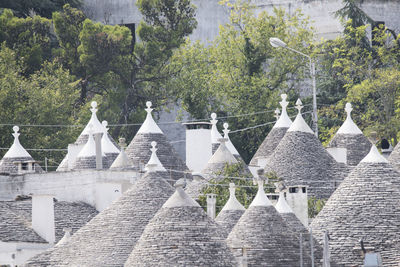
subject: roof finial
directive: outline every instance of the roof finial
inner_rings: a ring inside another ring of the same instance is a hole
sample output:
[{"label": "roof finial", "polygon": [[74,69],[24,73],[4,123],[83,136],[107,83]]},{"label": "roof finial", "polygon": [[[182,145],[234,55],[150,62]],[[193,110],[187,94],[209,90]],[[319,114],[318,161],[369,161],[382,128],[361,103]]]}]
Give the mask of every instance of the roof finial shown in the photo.
[{"label": "roof finial", "polygon": [[235,194],[236,187],[234,183],[229,183],[229,186],[230,196],[234,196]]},{"label": "roof finial", "polygon": [[185,181],[184,179],[180,179],[176,181],[174,185],[176,189],[177,187],[177,189],[179,188],[183,188],[185,185]]},{"label": "roof finial", "polygon": [[212,113],[211,116],[212,120],[211,121],[212,124],[216,124],[218,121],[217,119],[216,121],[217,115],[216,113]]},{"label": "roof finial", "polygon": [[122,137],[120,138],[119,139],[119,145],[121,148],[125,148],[126,146],[126,139]]},{"label": "roof finial", "polygon": [[109,129],[108,127],[107,129],[108,123],[105,119],[104,121],[103,119],[102,124],[105,129],[105,133],[107,133]]},{"label": "roof finial", "polygon": [[300,98],[298,98],[298,100],[296,102],[296,109],[298,110],[299,114],[300,114],[303,107],[302,102]]},{"label": "roof finial", "polygon": [[151,172],[158,171],[166,171],[166,169],[165,169],[157,156],[156,152],[158,149],[156,148],[157,144],[157,142],[156,141],[152,141],[150,151],[152,152],[149,160],[147,164],[146,165],[146,170]]},{"label": "roof finial", "polygon": [[224,134],[224,138],[228,138],[228,135],[230,131],[228,128],[229,126],[229,124],[225,122],[223,125],[224,129],[223,132]]},{"label": "roof finial", "polygon": [[280,116],[279,117],[280,112],[279,108],[276,108],[275,112],[273,113],[275,113],[274,117],[278,120]]},{"label": "roof finial", "polygon": [[96,101],[92,101],[91,103],[91,107],[93,107],[89,110],[93,113],[96,113],[97,111],[97,102]]},{"label": "roof finial", "polygon": [[287,110],[286,109],[286,106],[287,108],[289,102],[287,102],[287,94],[281,94],[282,101],[280,102],[279,102],[282,108],[283,109]]},{"label": "roof finial", "polygon": [[153,109],[151,108],[152,104],[152,102],[151,101],[147,101],[146,104],[147,108],[145,109],[148,114],[152,112]]},{"label": "roof finial", "polygon": [[18,139],[18,138],[20,134],[19,132],[18,134],[19,128],[18,126],[14,126],[13,129],[14,133],[12,134],[17,141]]},{"label": "roof finial", "polygon": [[345,108],[346,114],[347,112],[347,117],[351,118],[351,113],[353,109],[351,103],[346,103]]}]

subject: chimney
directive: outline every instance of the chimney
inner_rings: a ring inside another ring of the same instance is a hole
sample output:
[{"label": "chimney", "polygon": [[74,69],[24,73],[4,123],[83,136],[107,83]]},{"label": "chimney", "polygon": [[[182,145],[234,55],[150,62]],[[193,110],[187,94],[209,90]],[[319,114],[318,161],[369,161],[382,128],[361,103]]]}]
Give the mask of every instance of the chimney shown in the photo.
[{"label": "chimney", "polygon": [[51,244],[54,244],[55,240],[55,232],[54,209],[54,204],[53,195],[32,195],[32,227],[36,233],[44,239]]},{"label": "chimney", "polygon": [[191,171],[196,172],[201,172],[204,168],[212,155],[212,147],[210,135],[211,135],[211,123],[205,122],[196,122],[192,123],[183,123],[186,127],[186,164]]},{"label": "chimney", "polygon": [[207,213],[210,218],[215,219],[216,215],[216,194],[207,194]]},{"label": "chimney", "polygon": [[102,158],[103,160],[102,153],[102,149],[101,145],[102,133],[96,133],[95,132],[94,137],[96,148],[96,169],[98,170],[103,169],[103,165]]}]

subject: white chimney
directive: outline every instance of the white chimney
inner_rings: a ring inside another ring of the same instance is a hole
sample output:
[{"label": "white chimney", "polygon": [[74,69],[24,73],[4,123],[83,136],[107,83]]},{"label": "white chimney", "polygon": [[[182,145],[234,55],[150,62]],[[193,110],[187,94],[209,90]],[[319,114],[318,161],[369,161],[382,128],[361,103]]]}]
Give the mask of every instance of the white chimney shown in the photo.
[{"label": "white chimney", "polygon": [[307,186],[289,186],[287,191],[286,194],[286,200],[289,205],[290,206],[297,217],[303,224],[307,229],[308,227],[308,201]]},{"label": "white chimney", "polygon": [[54,208],[54,204],[53,195],[32,195],[32,227],[36,233],[44,239],[51,244],[54,244],[55,240],[55,231]]},{"label": "white chimney", "polygon": [[103,160],[102,153],[101,141],[102,139],[102,133],[96,133],[95,132],[94,137],[96,148],[96,169],[103,169],[103,165],[102,158]]},{"label": "white chimney", "polygon": [[207,213],[210,218],[215,219],[216,213],[216,194],[207,194]]},{"label": "white chimney", "polygon": [[192,123],[183,123],[186,127],[186,164],[191,171],[196,172],[201,172],[205,167],[208,161],[212,155],[212,147],[210,135],[211,135],[211,123],[205,122],[194,122]]}]

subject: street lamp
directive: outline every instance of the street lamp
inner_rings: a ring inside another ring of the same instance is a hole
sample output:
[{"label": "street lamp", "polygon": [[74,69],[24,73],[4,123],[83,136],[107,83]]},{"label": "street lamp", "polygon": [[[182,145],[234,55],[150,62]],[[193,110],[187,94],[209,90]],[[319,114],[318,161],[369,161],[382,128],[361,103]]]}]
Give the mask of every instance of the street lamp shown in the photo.
[{"label": "street lamp", "polygon": [[317,110],[316,89],[316,79],[315,64],[312,59],[311,56],[305,54],[297,50],[287,46],[287,44],[278,38],[273,37],[269,39],[271,46],[276,47],[274,48],[281,47],[282,47],[292,51],[301,55],[309,59],[310,67],[310,71],[312,79],[313,91],[313,114],[312,118],[314,131],[318,139],[318,119]]}]

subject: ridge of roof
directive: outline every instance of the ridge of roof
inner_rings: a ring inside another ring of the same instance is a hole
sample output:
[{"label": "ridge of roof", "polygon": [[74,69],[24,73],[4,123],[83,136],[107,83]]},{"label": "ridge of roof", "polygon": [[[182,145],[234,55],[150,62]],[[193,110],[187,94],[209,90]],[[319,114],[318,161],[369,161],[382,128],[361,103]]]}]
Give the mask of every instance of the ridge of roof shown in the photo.
[{"label": "ridge of roof", "polygon": [[[89,128],[88,139],[86,143],[82,148],[80,152],[78,153],[77,158],[90,157],[96,156],[96,146],[95,141],[93,135],[93,129],[91,124],[89,124]],[[105,155],[103,149],[102,152],[102,156],[104,157]]]},{"label": "ridge of roof", "polygon": [[102,125],[104,128],[104,132],[102,136],[101,144],[102,148],[102,151],[107,154],[108,153],[112,153],[119,154],[120,152],[120,151],[111,141],[108,136],[108,132],[109,128],[107,128],[108,124],[108,122],[104,120],[103,122],[102,120]]},{"label": "ridge of roof", "polygon": [[218,121],[216,118],[217,118],[217,114],[216,113],[212,113],[211,116],[212,119],[210,121],[212,125],[211,130],[211,142],[212,144],[216,144],[219,143],[219,139],[223,138],[221,137],[223,136],[219,133],[216,125]]},{"label": "ridge of roof", "polygon": [[347,114],[347,116],[344,122],[337,132],[337,134],[352,134],[354,135],[359,134],[363,134],[362,132],[354,122],[351,117],[351,113],[353,109],[351,103],[346,103],[345,110]]},{"label": "ridge of roof", "polygon": [[152,102],[148,101],[146,103],[147,108],[145,109],[147,113],[145,121],[143,123],[137,133],[159,133],[163,134],[162,130],[159,127],[154,120],[151,113],[153,109],[151,108],[152,104]]},{"label": "ridge of roof", "polygon": [[228,210],[245,210],[244,206],[237,200],[235,193],[236,188],[234,183],[230,183],[229,186],[230,195],[228,200],[221,211]]},{"label": "ridge of roof", "polygon": [[295,119],[287,131],[289,132],[293,132],[296,131],[309,133],[314,134],[314,133],[312,130],[305,121],[303,117],[302,118],[301,109],[303,108],[302,103],[300,99],[298,99],[296,103],[296,109],[298,109],[298,113]]},{"label": "ridge of roof", "polygon": [[177,181],[175,186],[176,190],[172,196],[166,201],[162,207],[163,208],[186,207],[200,207],[200,205],[187,194],[183,189],[183,184],[181,181]]},{"label": "ridge of roof", "polygon": [[156,141],[152,141],[151,144],[152,148],[150,149],[152,153],[151,152],[151,156],[148,162],[145,167],[145,170],[151,172],[162,171],[166,171],[159,159],[156,153],[157,149],[156,147],[157,143]]},{"label": "ridge of roof", "polygon": [[223,163],[234,164],[238,162],[237,160],[231,152],[226,145],[226,141],[228,141],[224,138],[221,138],[217,141],[219,141],[220,145],[213,155],[212,155],[207,164]]},{"label": "ridge of roof", "polygon": [[264,183],[265,182],[261,179],[258,179],[257,184],[258,182],[258,189],[257,193],[255,197],[250,205],[250,207],[257,206],[266,206],[264,207],[272,206],[272,204],[266,195],[263,187]]},{"label": "ridge of roof", "polygon": [[14,126],[13,129],[14,133],[12,135],[14,136],[14,140],[12,145],[10,148],[3,157],[6,158],[18,158],[27,157],[32,158],[32,157],[25,149],[20,143],[19,138],[20,133],[18,133],[19,129],[19,127],[18,126]]},{"label": "ridge of roof", "polygon": [[277,204],[276,203],[275,207],[279,213],[293,213],[293,211],[286,201],[284,196],[284,192],[282,191],[280,192],[279,193],[279,198]]},{"label": "ridge of roof", "polygon": [[388,163],[388,160],[381,155],[375,145],[372,145],[370,151],[365,158],[361,160],[361,162],[366,163]]},{"label": "ridge of roof", "polygon": [[[286,101],[287,97],[287,94],[281,94],[281,98],[282,100],[283,101],[279,102],[282,108],[282,112],[281,114],[274,125],[273,128],[288,128],[291,126],[292,122],[287,113],[287,107],[289,103],[289,102]],[[279,113],[276,112],[278,116]],[[279,112],[279,109],[276,110]]]},{"label": "ridge of roof", "polygon": [[88,125],[92,125],[92,132],[95,133],[104,133],[105,130],[103,126],[98,119],[96,114],[98,110],[97,107],[98,105],[96,101],[92,101],[91,104],[91,108],[90,110],[92,113],[91,117],[89,121],[80,135],[88,135],[90,131],[90,126]]},{"label": "ridge of roof", "polygon": [[225,122],[223,125],[224,129],[223,131],[224,135],[224,138],[227,139],[226,145],[230,152],[234,155],[240,155],[239,153],[231,141],[229,137],[229,134],[230,130],[228,129],[229,125],[229,124]]}]

